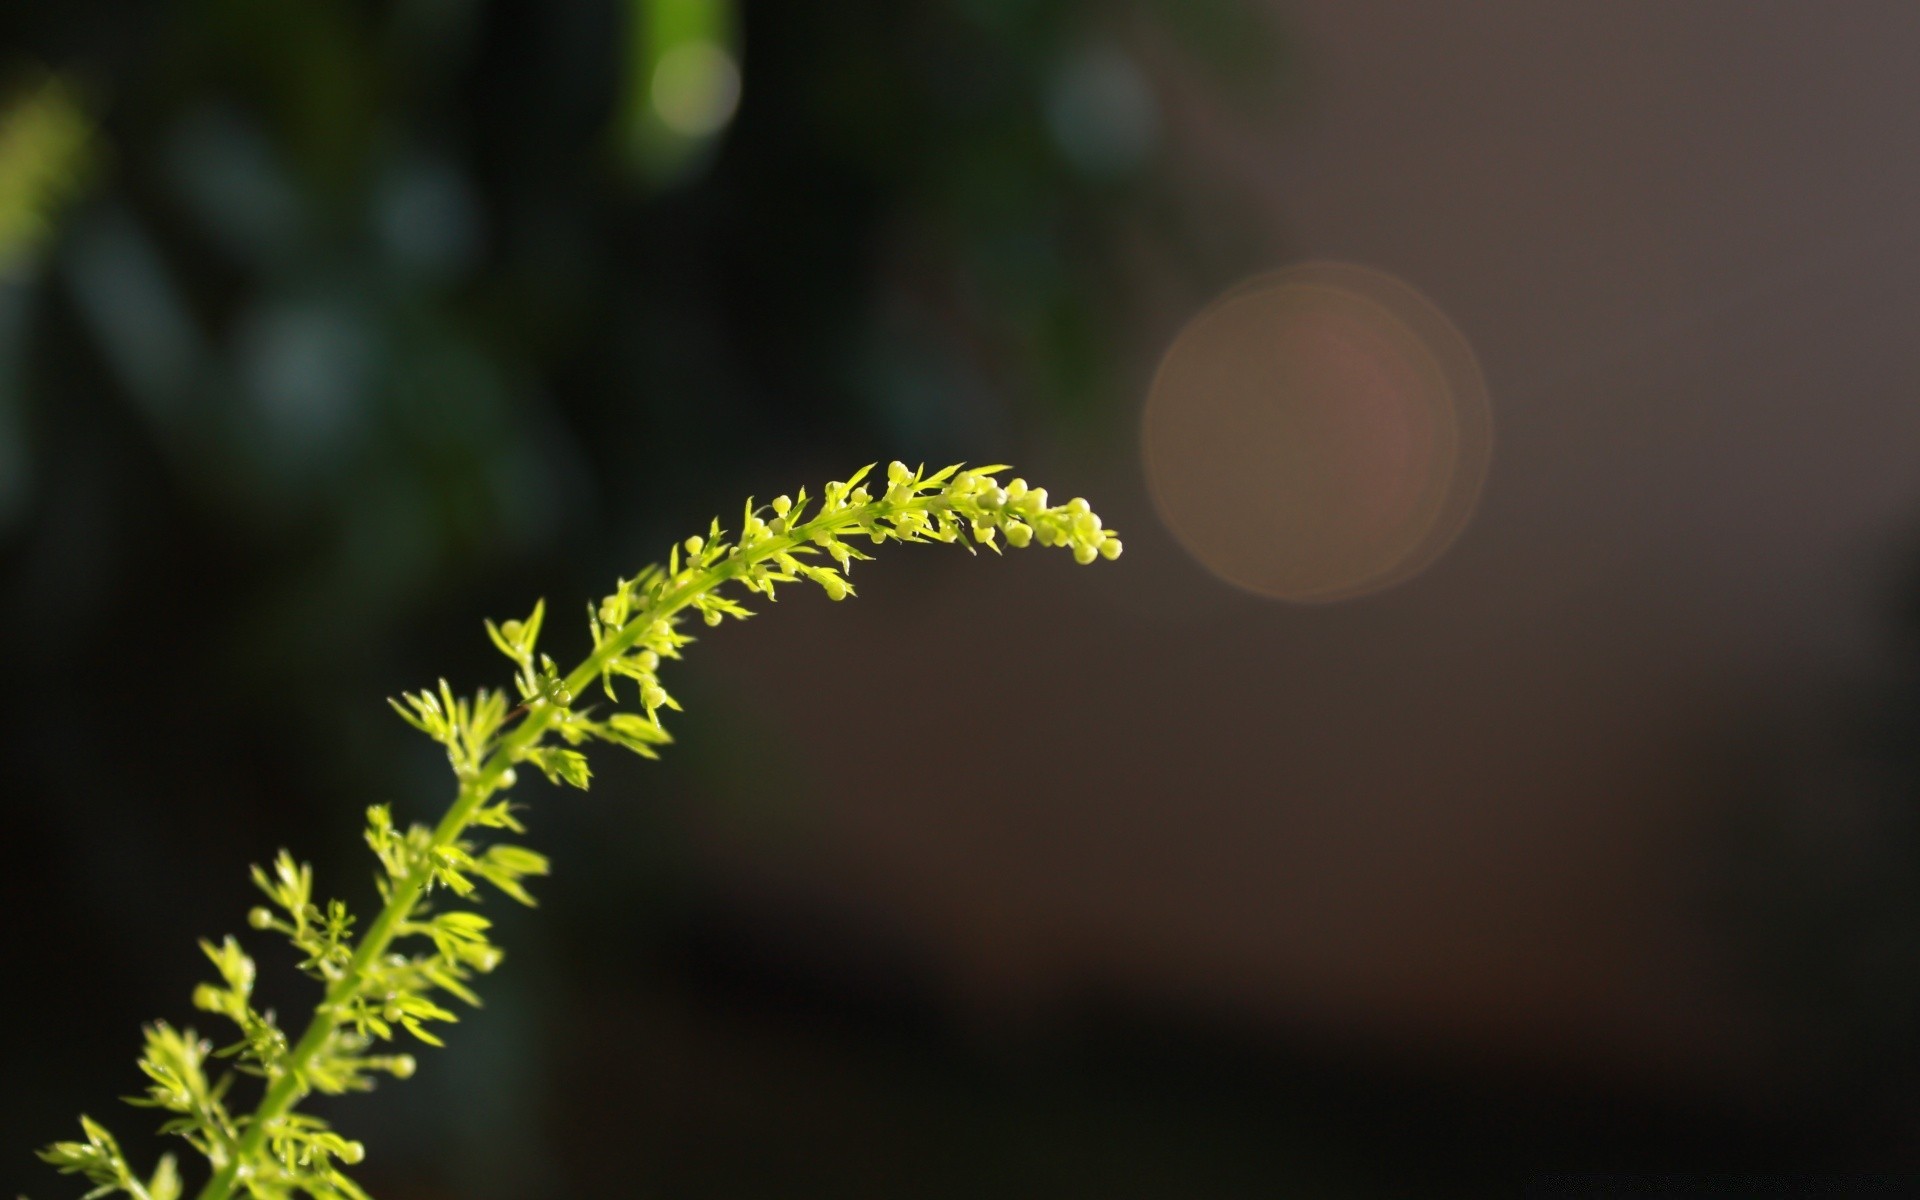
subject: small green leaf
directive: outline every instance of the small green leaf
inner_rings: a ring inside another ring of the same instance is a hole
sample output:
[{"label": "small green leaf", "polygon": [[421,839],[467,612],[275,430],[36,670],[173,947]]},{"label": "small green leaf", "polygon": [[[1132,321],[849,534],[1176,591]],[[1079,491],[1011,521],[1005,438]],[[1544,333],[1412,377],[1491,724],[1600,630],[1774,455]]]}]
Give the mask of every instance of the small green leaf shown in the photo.
[{"label": "small green leaf", "polygon": [[417,1019],[411,1016],[401,1017],[402,1026],[417,1039],[426,1044],[437,1047],[444,1047],[444,1041],[435,1035],[427,1031]]}]

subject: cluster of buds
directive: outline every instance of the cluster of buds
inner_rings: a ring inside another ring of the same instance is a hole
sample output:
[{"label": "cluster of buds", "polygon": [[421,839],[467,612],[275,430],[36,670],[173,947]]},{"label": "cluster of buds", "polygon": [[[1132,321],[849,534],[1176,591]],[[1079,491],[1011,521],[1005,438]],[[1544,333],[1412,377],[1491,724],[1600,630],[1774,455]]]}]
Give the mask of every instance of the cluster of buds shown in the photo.
[{"label": "cluster of buds", "polygon": [[[1037,541],[1039,545],[1070,547],[1077,562],[1088,565],[1097,559],[1115,560],[1122,553],[1122,544],[1114,530],[1106,529],[1085,499],[1077,497],[1058,507],[1049,507],[1047,489],[1029,486],[1025,480],[1017,477],[1002,487],[989,469],[960,472],[948,485],[943,495],[954,511],[969,520],[974,541],[992,546],[997,532],[1004,534],[1010,547],[1023,548]],[[912,478],[903,464],[895,462],[890,469],[890,477],[900,479]]]},{"label": "cluster of buds", "polygon": [[[1120,557],[1123,544],[1082,498],[1050,506],[1047,492],[1018,478],[1001,485],[1002,466],[950,467],[930,473],[895,460],[884,471],[884,487],[869,486],[872,466],[825,486],[816,504],[804,489],[761,505],[745,503],[738,534],[731,539],[716,519],[706,532],[672,546],[667,561],[647,568],[588,609],[595,652],[590,663],[612,699],[617,676],[636,684],[643,716],[602,721],[565,709],[571,697],[559,700],[553,727],[573,745],[590,738],[615,741],[648,756],[665,737],[657,712],[679,707],[658,678],[663,660],[675,659],[691,638],[679,628],[679,611],[688,610],[710,626],[752,614],[744,604],[721,590],[728,583],[772,600],[780,584],[811,581],[837,602],[855,593],[847,575],[854,561],[869,558],[846,539],[862,535],[869,543],[931,541],[999,549],[1001,536],[1014,549],[1034,545],[1069,548],[1081,564]],[[532,647],[542,610],[526,620],[489,628],[497,645],[521,667],[521,697],[534,705],[564,682],[543,656],[537,667]]]}]

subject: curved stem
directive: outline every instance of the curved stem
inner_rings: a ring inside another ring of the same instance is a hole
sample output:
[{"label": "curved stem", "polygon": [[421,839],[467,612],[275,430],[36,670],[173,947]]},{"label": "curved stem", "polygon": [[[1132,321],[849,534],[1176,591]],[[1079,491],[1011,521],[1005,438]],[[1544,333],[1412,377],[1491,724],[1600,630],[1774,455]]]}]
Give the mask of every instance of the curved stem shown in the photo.
[{"label": "curved stem", "polygon": [[[228,1200],[246,1164],[258,1157],[272,1128],[306,1093],[304,1078],[308,1065],[332,1035],[364,982],[367,968],[386,951],[400,926],[411,914],[425,892],[431,873],[431,852],[394,891],[376,919],[362,937],[341,977],[331,986],[255,1109],[225,1166],[198,1192],[199,1200]],[[434,833],[431,850],[443,849],[459,837],[477,807],[497,788],[500,772],[491,770],[462,788]],[[516,733],[533,725],[531,720],[516,728]]]},{"label": "curved stem", "polygon": [[[307,1094],[305,1076],[309,1065],[333,1035],[365,982],[367,970],[385,952],[426,892],[433,874],[432,852],[451,846],[465,831],[478,809],[498,788],[523,751],[537,743],[560,710],[550,703],[536,703],[522,721],[499,738],[479,772],[463,782],[452,804],[434,830],[429,851],[391,894],[381,911],[362,936],[340,978],[329,988],[249,1118],[227,1161],[198,1192],[196,1200],[230,1200],[248,1164],[258,1158],[274,1128]],[[701,595],[737,577],[742,567],[811,542],[819,534],[865,524],[883,508],[872,502],[828,511],[782,534],[772,535],[705,569],[684,571],[684,581],[635,615],[564,678],[567,689],[577,695],[598,678],[606,664],[628,651],[659,621],[668,619]],[[919,497],[895,507],[928,510],[938,501],[936,497]]]}]

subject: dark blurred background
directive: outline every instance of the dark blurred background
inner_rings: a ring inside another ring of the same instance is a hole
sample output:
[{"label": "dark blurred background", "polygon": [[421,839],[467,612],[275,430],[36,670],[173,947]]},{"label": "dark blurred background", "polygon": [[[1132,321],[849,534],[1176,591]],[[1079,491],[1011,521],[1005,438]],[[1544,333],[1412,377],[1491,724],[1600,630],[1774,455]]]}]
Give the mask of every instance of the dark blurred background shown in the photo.
[{"label": "dark blurred background", "polygon": [[[123,1108],[143,1020],[189,1021],[197,937],[243,931],[247,866],[288,845],[357,903],[373,892],[359,824],[371,801],[429,820],[445,801],[445,765],[381,700],[443,674],[466,690],[504,677],[480,626],[547,596],[560,618],[731,505],[888,459],[1010,461],[1058,495],[1088,494],[1129,547],[1115,565],[902,550],[862,569],[854,608],[805,597],[703,641],[674,679],[688,710],[663,764],[600,757],[591,794],[528,792],[536,844],[556,860],[538,911],[500,913],[509,960],[415,1081],[329,1108],[371,1151],[363,1179],[381,1197],[1471,1195],[1556,1168],[1920,1168],[1920,75],[1920,12],[1908,3],[1605,2],[1450,6],[1346,0],[178,0],[73,0],[0,7],[0,617],[5,633],[0,1193],[66,1194],[29,1155],[89,1111],[149,1156],[148,1115]],[[1244,277],[1314,258],[1360,262],[1419,288],[1479,353],[1496,445],[1479,507],[1452,550],[1412,581],[1337,604],[1289,605],[1220,583],[1160,523],[1142,467],[1140,410],[1157,362],[1189,316]]]}]

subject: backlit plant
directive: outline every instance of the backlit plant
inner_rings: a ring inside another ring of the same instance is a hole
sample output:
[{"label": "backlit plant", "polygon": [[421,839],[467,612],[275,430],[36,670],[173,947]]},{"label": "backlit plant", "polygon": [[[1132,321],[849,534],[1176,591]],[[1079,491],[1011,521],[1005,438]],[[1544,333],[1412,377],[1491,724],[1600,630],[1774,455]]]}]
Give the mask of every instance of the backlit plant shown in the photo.
[{"label": "backlit plant", "polygon": [[[128,1102],[163,1113],[162,1132],[180,1136],[206,1164],[198,1200],[365,1197],[343,1169],[361,1161],[365,1148],[298,1107],[308,1096],[369,1090],[380,1075],[405,1078],[416,1069],[412,1055],[384,1048],[400,1036],[440,1046],[434,1025],[456,1019],[446,1002],[475,1003],[474,980],[502,961],[489,936],[490,921],[471,908],[484,884],[530,905],[526,881],[549,870],[544,856],[495,836],[525,832],[507,794],[526,765],[555,782],[586,788],[591,774],[582,746],[603,741],[651,758],[670,740],[659,711],[679,708],[658,674],[693,639],[682,629],[690,612],[711,626],[750,615],[738,592],[774,597],[778,585],[809,580],[837,601],[854,593],[846,575],[854,560],[867,558],[853,540],[1028,546],[1068,547],[1081,564],[1118,557],[1122,545],[1081,499],[1050,506],[1046,490],[996,478],[1006,467],[917,471],[895,462],[877,496],[864,482],[869,468],[825,488],[816,510],[804,490],[757,508],[750,499],[732,538],[716,522],[588,608],[592,651],[568,671],[537,647],[546,612],[540,603],[525,620],[486,624],[491,641],[516,667],[512,698],[502,689],[458,697],[445,682],[393,703],[403,719],[445,746],[458,789],[438,825],[398,828],[385,805],[369,808],[366,840],[378,860],[379,911],[364,924],[338,899],[318,900],[312,870],[285,852],[252,878],[268,902],[248,913],[249,926],[286,937],[323,993],[304,1029],[294,1034],[254,1004],[255,964],[233,937],[201,944],[218,978],[195,989],[193,1006],[233,1024],[238,1034],[220,1048],[194,1031],[159,1021],[148,1028],[140,1068],[148,1079],[146,1093]],[[109,1131],[82,1116],[83,1141],[60,1142],[40,1152],[46,1161],[93,1184],[88,1198],[123,1193],[141,1200],[180,1200],[185,1185],[174,1157],[165,1155],[150,1174],[136,1173]],[[610,703],[605,711],[581,699],[596,681]],[[246,1105],[236,1099],[247,1079],[258,1096]]]}]

